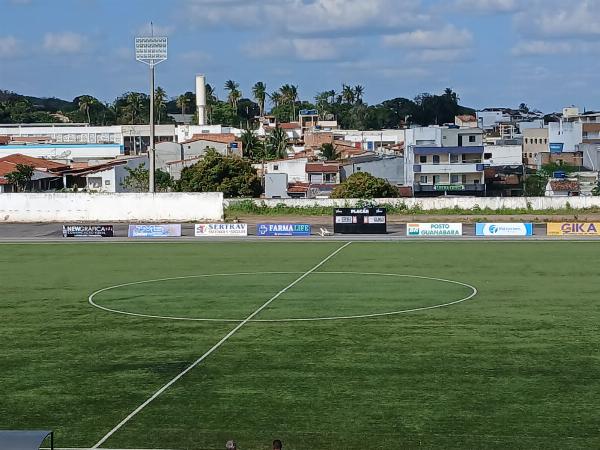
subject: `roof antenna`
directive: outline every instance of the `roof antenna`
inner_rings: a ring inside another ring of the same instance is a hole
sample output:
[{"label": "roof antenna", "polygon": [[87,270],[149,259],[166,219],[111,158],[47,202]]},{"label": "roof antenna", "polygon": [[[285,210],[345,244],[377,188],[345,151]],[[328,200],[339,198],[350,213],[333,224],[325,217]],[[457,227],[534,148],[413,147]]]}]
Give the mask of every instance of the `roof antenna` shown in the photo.
[{"label": "roof antenna", "polygon": [[151,26],[151,36],[154,37],[154,34],[153,23],[152,20],[150,24]]}]

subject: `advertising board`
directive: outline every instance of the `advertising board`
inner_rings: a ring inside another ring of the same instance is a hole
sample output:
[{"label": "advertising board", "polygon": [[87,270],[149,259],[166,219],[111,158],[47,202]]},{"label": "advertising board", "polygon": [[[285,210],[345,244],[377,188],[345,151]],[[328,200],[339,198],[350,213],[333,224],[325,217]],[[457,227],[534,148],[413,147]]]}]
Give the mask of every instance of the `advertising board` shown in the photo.
[{"label": "advertising board", "polygon": [[282,237],[286,236],[293,237],[305,237],[311,235],[311,225],[307,224],[277,223],[279,224],[267,223],[262,224],[257,224],[257,236],[268,237]]},{"label": "advertising board", "polygon": [[547,223],[547,236],[600,236],[600,223]]},{"label": "advertising board", "polygon": [[181,224],[139,224],[137,225],[129,225],[128,233],[128,237],[162,238],[165,237],[181,237]]},{"label": "advertising board", "polygon": [[476,236],[533,236],[533,223],[476,223]]},{"label": "advertising board", "polygon": [[455,223],[409,223],[407,226],[407,236],[418,237],[416,236],[427,237],[441,237],[462,236],[463,232],[463,225]]},{"label": "advertising board", "polygon": [[212,224],[195,224],[195,237],[210,236],[248,236],[248,224],[232,223],[214,223]]},{"label": "advertising board", "polygon": [[334,211],[334,233],[347,234],[387,234],[387,213],[385,208],[336,208]]},{"label": "advertising board", "polygon": [[63,225],[63,237],[71,238],[80,237],[114,237],[114,230],[113,225]]}]

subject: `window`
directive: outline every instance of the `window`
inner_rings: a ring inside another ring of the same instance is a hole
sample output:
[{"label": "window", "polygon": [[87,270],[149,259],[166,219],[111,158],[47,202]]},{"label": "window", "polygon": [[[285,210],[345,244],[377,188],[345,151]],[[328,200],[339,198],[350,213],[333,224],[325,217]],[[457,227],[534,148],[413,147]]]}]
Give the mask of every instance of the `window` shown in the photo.
[{"label": "window", "polygon": [[544,140],[545,145],[546,144],[548,143],[548,139],[546,137]]},{"label": "window", "polygon": [[534,141],[536,145],[537,143],[538,145],[538,140],[536,137]]},{"label": "window", "polygon": [[324,182],[327,183],[336,183],[337,181],[337,174],[331,173],[328,173],[324,174]]},{"label": "window", "polygon": [[485,153],[484,155],[484,159],[491,159],[492,157],[492,153]]},{"label": "window", "polygon": [[419,159],[420,163],[422,164],[427,163],[427,156],[423,155],[421,155]]},{"label": "window", "polygon": [[451,154],[450,157],[450,163],[459,163],[459,155],[455,154]]},{"label": "window", "polygon": [[528,140],[529,142],[528,138],[525,138],[524,140],[525,144],[528,144]]},{"label": "window", "polygon": [[467,177],[464,173],[461,177],[461,180],[463,184],[466,184],[467,182]]},{"label": "window", "polygon": [[424,184],[428,183],[428,176],[420,176],[420,183]]},{"label": "window", "polygon": [[472,135],[470,135],[469,138],[469,142],[471,143],[475,143],[476,141],[476,136]]},{"label": "window", "polygon": [[459,183],[459,176],[457,175],[451,175],[451,182],[452,184],[456,184]]},{"label": "window", "polygon": [[361,171],[361,167],[359,166],[357,166],[356,169],[357,172],[360,172]]},{"label": "window", "polygon": [[479,179],[475,179],[474,182],[475,185],[480,184],[480,180]]},{"label": "window", "polygon": [[274,165],[273,168],[274,171],[278,171],[279,170],[279,166],[278,165]]},{"label": "window", "polygon": [[435,185],[440,183],[441,176],[439,175],[434,175],[433,178],[433,184]]},{"label": "window", "polygon": [[433,155],[433,164],[439,164],[440,162],[440,156],[438,155]]},{"label": "window", "polygon": [[107,179],[106,181],[105,179],[105,185],[109,186],[111,183],[111,181]]}]

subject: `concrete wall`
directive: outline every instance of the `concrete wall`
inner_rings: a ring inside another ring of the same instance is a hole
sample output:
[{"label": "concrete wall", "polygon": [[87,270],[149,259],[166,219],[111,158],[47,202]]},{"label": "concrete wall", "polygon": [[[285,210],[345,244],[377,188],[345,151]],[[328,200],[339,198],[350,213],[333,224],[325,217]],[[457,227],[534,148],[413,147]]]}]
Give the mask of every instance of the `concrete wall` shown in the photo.
[{"label": "concrete wall", "polygon": [[223,193],[166,193],[152,194],[130,193],[119,194],[55,193],[40,194],[26,193],[9,194],[0,194],[0,222],[77,222],[81,221],[98,222],[128,221],[135,222],[154,222],[218,221],[223,219]]},{"label": "concrete wall", "polygon": [[392,184],[403,185],[404,183],[404,158],[400,157],[394,157],[392,158],[386,158],[378,160],[362,162],[358,161],[342,166],[341,173],[342,180],[344,180],[355,173],[360,172],[366,172],[376,177],[385,179]]},{"label": "concrete wall", "polygon": [[33,145],[12,145],[0,146],[0,158],[14,154],[23,154],[30,157],[43,158],[54,160],[79,161],[84,161],[96,159],[112,159],[121,155],[124,153],[124,146],[117,144],[37,144]]},{"label": "concrete wall", "polygon": [[[523,197],[486,198],[478,197],[439,197],[437,198],[410,198],[388,199],[377,199],[372,202],[381,205],[404,205],[409,208],[418,207],[424,210],[433,210],[458,208],[463,209],[471,209],[478,207],[482,209],[489,208],[494,210],[505,209],[526,209],[529,205],[532,210],[557,209],[567,208],[567,202],[573,210],[592,207],[600,207],[600,197],[577,197],[563,198],[531,197],[527,198]],[[309,207],[313,206],[332,207],[353,206],[363,201],[355,199],[348,200],[340,199],[266,199],[264,200],[255,200],[255,204],[263,204],[272,207],[282,204],[292,207]],[[241,200],[225,199],[225,206]]]}]

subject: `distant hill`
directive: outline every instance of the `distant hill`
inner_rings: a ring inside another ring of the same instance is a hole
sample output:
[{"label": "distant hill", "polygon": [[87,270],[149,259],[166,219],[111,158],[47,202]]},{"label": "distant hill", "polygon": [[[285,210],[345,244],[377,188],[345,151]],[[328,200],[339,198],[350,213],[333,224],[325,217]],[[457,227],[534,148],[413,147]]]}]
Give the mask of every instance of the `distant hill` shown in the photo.
[{"label": "distant hill", "polygon": [[59,111],[66,112],[72,111],[76,109],[75,105],[70,101],[65,100],[54,97],[47,98],[43,98],[31,96],[26,96],[9,91],[4,90],[0,90],[0,101],[8,101],[15,102],[21,100],[25,100],[31,103],[35,110],[41,111],[45,111],[50,113],[54,113]]}]

